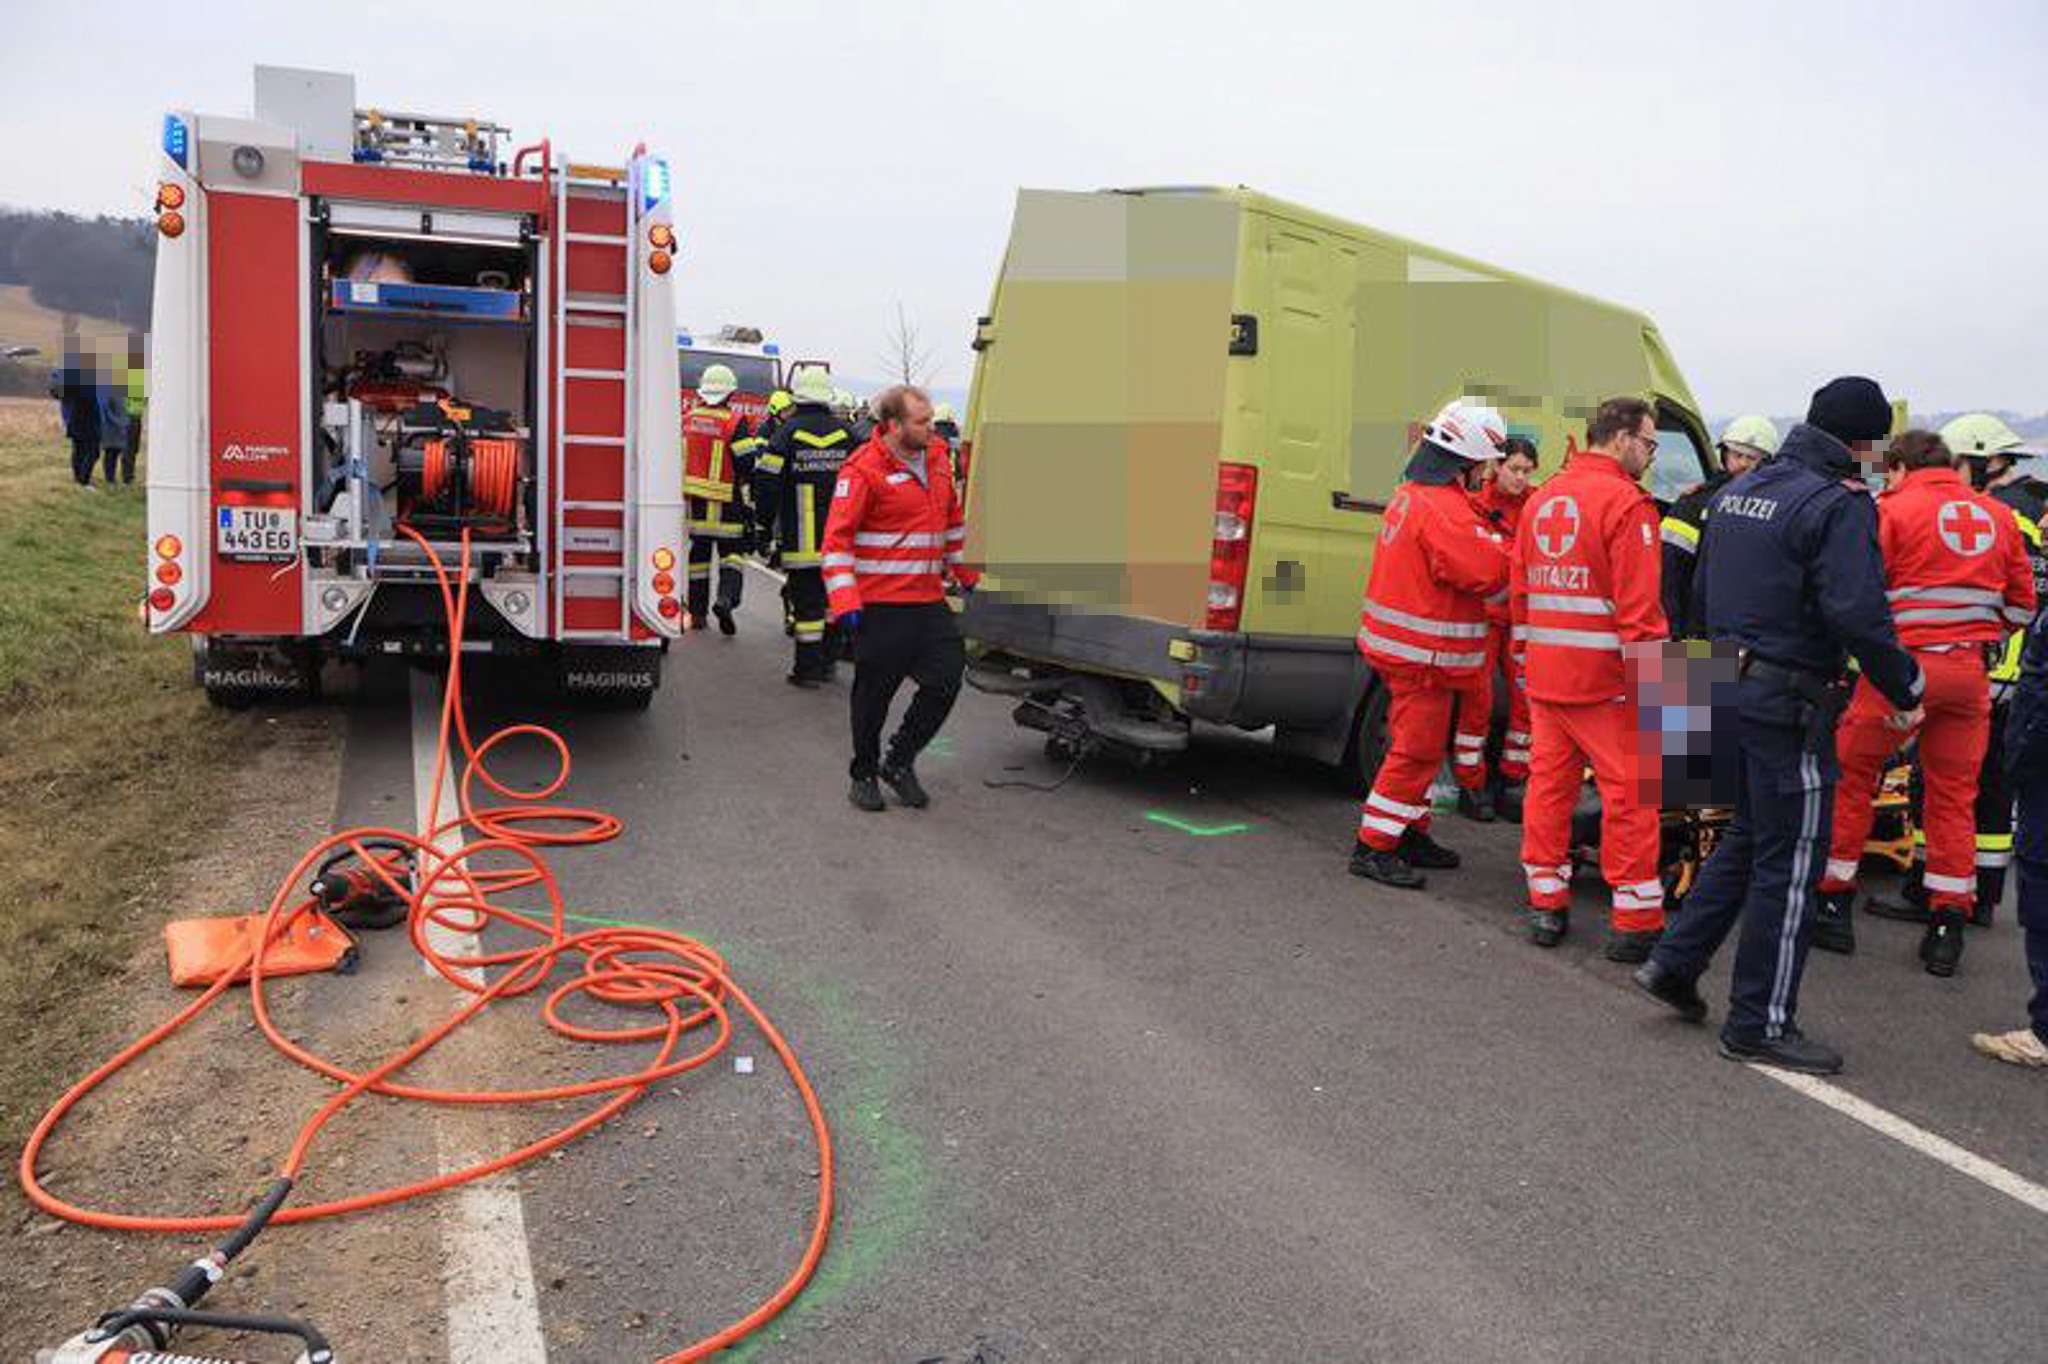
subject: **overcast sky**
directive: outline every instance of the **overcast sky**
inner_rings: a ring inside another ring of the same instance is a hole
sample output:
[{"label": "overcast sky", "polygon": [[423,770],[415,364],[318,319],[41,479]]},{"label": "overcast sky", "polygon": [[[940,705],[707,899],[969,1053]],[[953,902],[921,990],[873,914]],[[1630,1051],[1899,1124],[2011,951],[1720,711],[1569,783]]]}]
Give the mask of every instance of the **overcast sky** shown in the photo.
[{"label": "overcast sky", "polygon": [[1227,5],[1196,0],[994,3],[607,3],[107,4],[6,0],[0,202],[83,211],[146,212],[164,108],[246,114],[254,62],[352,71],[361,104],[487,116],[586,160],[614,160],[641,138],[673,156],[683,247],[678,316],[695,325],[748,321],[851,374],[878,374],[899,299],[939,352],[941,384],[966,384],[972,319],[984,307],[1018,188],[1238,182],[1644,309],[1656,319],[1709,412],[1800,410],[1815,383],[1838,371],[1867,371],[1920,407],[2048,407],[2048,4],[2010,3],[1483,4],[1462,0]]}]

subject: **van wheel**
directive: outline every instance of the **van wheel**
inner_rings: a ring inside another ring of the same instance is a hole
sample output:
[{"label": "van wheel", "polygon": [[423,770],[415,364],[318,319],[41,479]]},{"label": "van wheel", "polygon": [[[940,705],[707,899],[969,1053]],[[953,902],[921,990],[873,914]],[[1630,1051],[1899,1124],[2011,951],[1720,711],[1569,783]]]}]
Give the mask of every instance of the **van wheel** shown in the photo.
[{"label": "van wheel", "polygon": [[1369,792],[1389,748],[1388,717],[1390,702],[1390,689],[1382,684],[1372,686],[1361,705],[1350,744],[1351,768],[1357,794],[1362,798]]}]

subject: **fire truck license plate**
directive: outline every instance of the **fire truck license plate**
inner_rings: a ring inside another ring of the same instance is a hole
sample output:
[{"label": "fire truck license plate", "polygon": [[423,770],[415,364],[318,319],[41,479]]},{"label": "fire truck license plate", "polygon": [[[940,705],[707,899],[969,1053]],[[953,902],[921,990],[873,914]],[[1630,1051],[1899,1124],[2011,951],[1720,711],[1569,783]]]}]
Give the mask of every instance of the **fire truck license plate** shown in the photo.
[{"label": "fire truck license plate", "polygon": [[297,513],[290,509],[247,506],[225,506],[217,508],[217,548],[222,557],[250,560],[289,560],[297,555]]}]

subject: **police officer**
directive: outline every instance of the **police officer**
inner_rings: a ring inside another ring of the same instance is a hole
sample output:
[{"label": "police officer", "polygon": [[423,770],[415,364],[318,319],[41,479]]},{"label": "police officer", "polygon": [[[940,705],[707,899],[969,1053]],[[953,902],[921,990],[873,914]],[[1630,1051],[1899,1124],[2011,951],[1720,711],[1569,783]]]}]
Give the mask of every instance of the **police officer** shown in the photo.
[{"label": "police officer", "polygon": [[2037,615],[2027,635],[2001,759],[2018,796],[2018,911],[2032,986],[2028,1025],[2003,1034],[1974,1034],[1972,1044],[1978,1052],[2003,1062],[2035,1068],[2048,1068],[2048,610]]},{"label": "police officer", "polygon": [[832,410],[833,392],[826,371],[808,367],[799,374],[793,392],[794,406],[755,461],[755,506],[763,542],[773,546],[788,576],[788,595],[793,616],[794,660],[788,682],[808,689],[831,679],[837,637],[828,638],[826,591],[821,570],[823,536],[840,467],[855,446],[846,425]]},{"label": "police officer", "polygon": [[1768,417],[1747,414],[1727,424],[1717,445],[1722,467],[1706,480],[1684,491],[1673,503],[1661,522],[1661,599],[1672,639],[1697,634],[1703,622],[1688,619],[1696,556],[1709,503],[1729,481],[1755,467],[1777,451],[1781,439],[1775,424]]},{"label": "police officer", "polygon": [[1841,680],[1848,655],[1893,709],[1893,724],[1902,731],[1918,724],[1924,680],[1893,629],[1877,542],[1876,508],[1863,483],[1861,463],[1892,426],[1891,406],[1874,380],[1845,376],[1822,387],[1775,457],[1728,484],[1709,507],[1695,592],[1712,639],[1739,647],[1741,659],[1736,721],[1743,773],[1732,821],[1665,936],[1633,977],[1640,989],[1695,1022],[1707,1014],[1696,981],[1738,918],[1743,926],[1719,1048],[1725,1057],[1822,1075],[1840,1070],[1841,1053],[1800,1033],[1795,1016],[1817,885],[1825,863],[1835,765],[1834,726],[1848,694]]}]

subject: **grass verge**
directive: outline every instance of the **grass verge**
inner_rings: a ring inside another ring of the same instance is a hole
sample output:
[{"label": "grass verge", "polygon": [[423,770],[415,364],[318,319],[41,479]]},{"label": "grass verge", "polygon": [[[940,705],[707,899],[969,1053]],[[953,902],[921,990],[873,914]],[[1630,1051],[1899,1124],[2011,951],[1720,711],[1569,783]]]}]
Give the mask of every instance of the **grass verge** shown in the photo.
[{"label": "grass verge", "polygon": [[72,485],[54,402],[0,399],[0,792],[0,1026],[0,1138],[12,1152],[60,1086],[100,1055],[118,1010],[95,1006],[95,992],[113,983],[140,940],[162,922],[157,894],[176,862],[218,830],[230,768],[266,739],[262,720],[213,711],[192,679],[189,641],[183,636],[152,638],[139,625],[136,609],[144,569],[144,495],[141,485],[84,492]]}]

